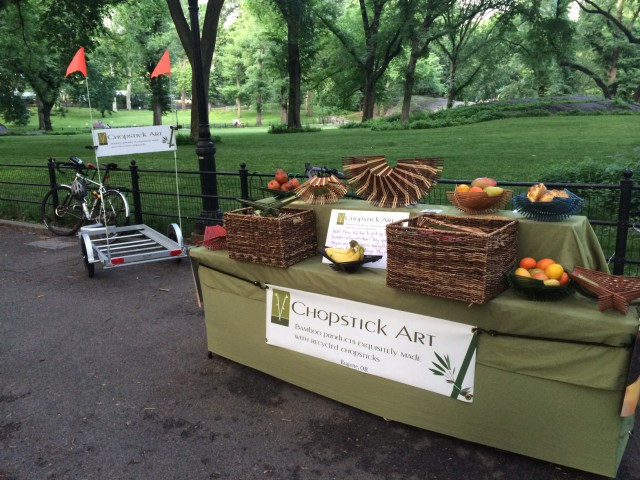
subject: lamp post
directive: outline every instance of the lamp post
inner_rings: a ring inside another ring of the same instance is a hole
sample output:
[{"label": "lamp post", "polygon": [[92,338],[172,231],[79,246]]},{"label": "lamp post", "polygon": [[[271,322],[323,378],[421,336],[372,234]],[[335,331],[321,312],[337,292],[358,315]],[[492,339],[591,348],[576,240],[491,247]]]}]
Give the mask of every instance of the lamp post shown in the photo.
[{"label": "lamp post", "polygon": [[212,139],[208,117],[207,98],[204,82],[199,24],[198,0],[188,0],[194,56],[193,60],[194,78],[194,85],[196,92],[199,124],[198,129],[198,139],[196,147],[196,153],[199,163],[201,191],[203,196],[203,210],[200,216],[201,220],[196,223],[195,227],[196,233],[203,234],[206,226],[212,224],[221,223],[222,215],[219,209],[217,187],[217,181],[215,159],[216,148]]}]

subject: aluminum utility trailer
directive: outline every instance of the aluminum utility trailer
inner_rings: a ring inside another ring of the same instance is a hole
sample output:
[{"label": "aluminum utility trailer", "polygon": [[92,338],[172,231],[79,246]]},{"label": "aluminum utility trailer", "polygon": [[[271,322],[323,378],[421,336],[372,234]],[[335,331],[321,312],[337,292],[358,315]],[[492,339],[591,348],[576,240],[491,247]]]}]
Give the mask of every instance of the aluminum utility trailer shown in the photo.
[{"label": "aluminum utility trailer", "polygon": [[169,226],[168,236],[166,236],[143,224],[119,227],[110,227],[106,229],[101,225],[93,225],[82,227],[79,234],[83,258],[88,277],[94,277],[96,263],[102,263],[105,269],[117,267],[166,260],[187,258],[187,249],[184,245],[182,234],[178,225],[174,223]]}]

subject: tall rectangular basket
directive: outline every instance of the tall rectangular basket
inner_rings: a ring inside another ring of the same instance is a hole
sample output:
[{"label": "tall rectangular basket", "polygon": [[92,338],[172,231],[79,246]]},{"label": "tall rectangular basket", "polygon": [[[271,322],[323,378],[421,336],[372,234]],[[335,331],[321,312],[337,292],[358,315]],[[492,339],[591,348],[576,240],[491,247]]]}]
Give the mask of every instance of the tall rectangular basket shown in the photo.
[{"label": "tall rectangular basket", "polygon": [[386,228],[387,240],[387,286],[404,290],[477,304],[483,304],[508,288],[506,275],[516,263],[517,235],[518,227],[517,220],[496,218],[483,218],[434,214],[423,214],[413,218],[388,224]]}]

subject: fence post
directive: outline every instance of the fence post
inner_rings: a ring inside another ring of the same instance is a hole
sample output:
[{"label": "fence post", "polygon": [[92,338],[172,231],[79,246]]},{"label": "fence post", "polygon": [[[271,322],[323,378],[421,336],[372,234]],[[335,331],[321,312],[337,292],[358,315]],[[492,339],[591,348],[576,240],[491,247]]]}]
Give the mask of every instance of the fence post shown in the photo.
[{"label": "fence post", "polygon": [[624,170],[620,184],[620,199],[618,215],[616,241],[613,268],[613,275],[623,275],[624,271],[629,222],[633,182],[631,179],[633,172],[628,168]]},{"label": "fence post", "polygon": [[246,164],[241,162],[239,173],[240,178],[241,198],[246,200],[250,199],[249,195],[248,176],[248,172],[246,168]]},{"label": "fence post", "polygon": [[132,192],[134,207],[134,216],[135,224],[143,224],[142,215],[142,210],[140,194],[139,183],[139,179],[138,168],[135,160],[132,160],[130,164],[131,181],[132,187]]},{"label": "fence post", "polygon": [[48,160],[48,168],[50,185],[52,188],[56,186],[57,182],[55,168],[55,159],[51,157]]}]

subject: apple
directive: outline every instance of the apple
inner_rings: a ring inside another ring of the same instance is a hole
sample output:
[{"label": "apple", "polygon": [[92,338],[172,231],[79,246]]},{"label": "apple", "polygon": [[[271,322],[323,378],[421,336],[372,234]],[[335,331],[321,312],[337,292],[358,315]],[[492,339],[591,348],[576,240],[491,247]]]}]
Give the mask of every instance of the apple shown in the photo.
[{"label": "apple", "polygon": [[483,177],[479,177],[481,178],[477,178],[471,182],[471,186],[477,186],[483,189],[490,186],[496,186],[497,184],[496,180],[495,180],[491,178]]},{"label": "apple", "polygon": [[485,188],[484,189],[485,194],[486,193],[488,197],[496,197],[502,195],[503,191],[504,191],[503,188],[496,186],[489,186]]}]

